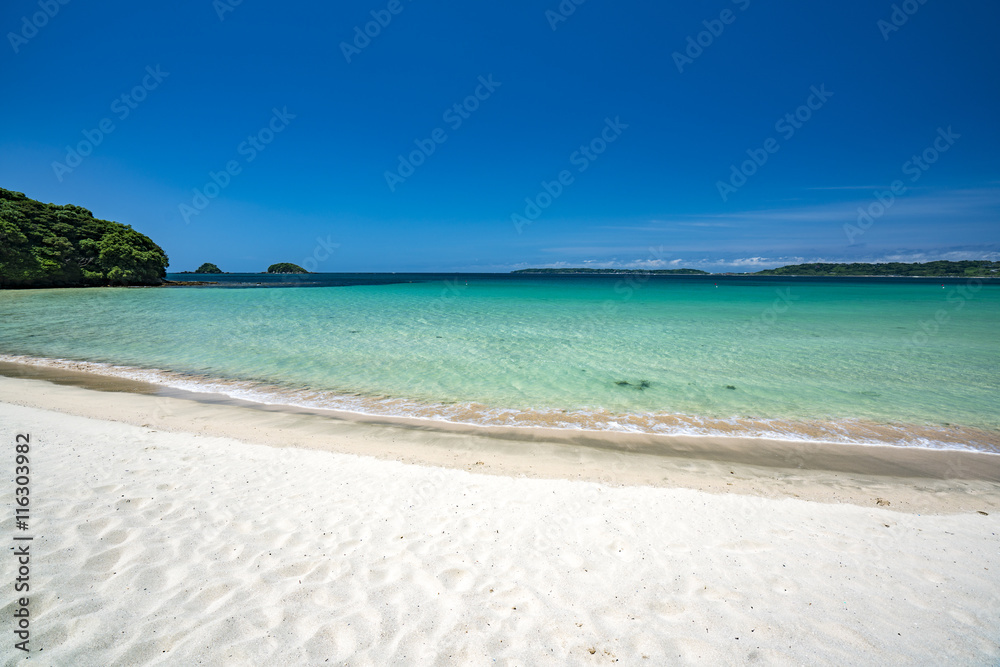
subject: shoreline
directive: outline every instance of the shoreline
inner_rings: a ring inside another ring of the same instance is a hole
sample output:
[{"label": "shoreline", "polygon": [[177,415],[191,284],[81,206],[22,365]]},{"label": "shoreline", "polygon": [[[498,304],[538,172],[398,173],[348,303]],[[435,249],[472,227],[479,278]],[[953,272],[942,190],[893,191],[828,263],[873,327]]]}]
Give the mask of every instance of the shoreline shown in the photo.
[{"label": "shoreline", "polygon": [[1000,431],[965,426],[888,423],[851,419],[821,421],[744,417],[706,417],[677,413],[613,413],[597,411],[547,409],[525,410],[498,408],[472,403],[428,403],[402,398],[383,398],[325,391],[289,388],[259,381],[239,380],[113,364],[2,353],[0,357],[0,373],[15,377],[42,378],[75,377],[83,386],[89,383],[82,376],[119,380],[127,392],[143,384],[142,393],[158,393],[212,403],[220,402],[326,415],[345,420],[406,425],[443,430],[464,430],[490,434],[514,432],[521,438],[533,439],[539,434],[570,434],[605,439],[621,436],[647,436],[677,439],[749,440],[785,443],[801,447],[848,445],[852,446],[975,452],[1000,455]]},{"label": "shoreline", "polygon": [[72,371],[0,363],[0,403],[48,410],[173,433],[206,435],[281,448],[311,449],[496,476],[590,481],[609,485],[692,489],[717,494],[731,494],[872,506],[880,499],[890,502],[889,509],[917,513],[1000,512],[1000,456],[968,451],[780,441],[765,439],[580,432],[561,429],[482,427],[449,423],[430,424],[399,418],[371,418],[334,412],[254,403],[220,395],[198,394],[137,381]]}]

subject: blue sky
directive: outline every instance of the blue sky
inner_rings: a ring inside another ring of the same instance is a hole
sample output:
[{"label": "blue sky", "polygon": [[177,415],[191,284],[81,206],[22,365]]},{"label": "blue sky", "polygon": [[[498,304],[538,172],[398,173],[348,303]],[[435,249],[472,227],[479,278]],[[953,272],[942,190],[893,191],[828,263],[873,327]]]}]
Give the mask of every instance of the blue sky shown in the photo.
[{"label": "blue sky", "polygon": [[100,217],[129,223],[164,246],[175,272],[210,261],[229,271],[257,271],[276,261],[303,263],[319,271],[502,271],[529,266],[612,266],[751,270],[802,261],[1000,259],[1000,66],[995,35],[1000,5],[966,0],[895,3],[866,0],[814,3],[749,0],[684,3],[567,1],[437,3],[425,0],[266,3],[259,0],[204,0],[161,3],[8,0],[1,11],[0,185],[40,200],[83,205]]}]

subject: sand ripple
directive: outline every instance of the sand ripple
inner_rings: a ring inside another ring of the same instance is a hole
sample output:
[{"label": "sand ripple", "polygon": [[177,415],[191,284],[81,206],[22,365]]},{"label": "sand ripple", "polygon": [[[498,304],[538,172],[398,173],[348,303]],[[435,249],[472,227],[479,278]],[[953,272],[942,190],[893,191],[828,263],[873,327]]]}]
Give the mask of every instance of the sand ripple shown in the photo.
[{"label": "sand ripple", "polygon": [[[35,563],[32,600],[36,651],[33,665],[377,665],[818,664],[996,664],[1000,659],[1000,515],[922,516],[872,508],[645,487],[615,488],[584,482],[496,477],[323,452],[248,445],[231,440],[171,433],[0,404],[1,438],[28,429],[35,443]],[[3,559],[1,575],[9,582],[11,559]],[[0,523],[5,535],[12,531],[9,512]],[[5,647],[4,665],[21,664]]]}]

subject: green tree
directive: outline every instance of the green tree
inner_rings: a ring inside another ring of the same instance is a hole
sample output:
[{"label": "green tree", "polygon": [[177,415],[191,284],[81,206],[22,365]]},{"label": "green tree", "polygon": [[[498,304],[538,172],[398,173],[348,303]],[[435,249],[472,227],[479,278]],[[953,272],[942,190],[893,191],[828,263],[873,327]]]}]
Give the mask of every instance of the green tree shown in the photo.
[{"label": "green tree", "polygon": [[23,194],[0,188],[0,287],[48,287],[106,285],[161,284],[169,258],[151,239],[126,225],[94,218],[90,211],[79,206],[46,204],[29,198]]}]

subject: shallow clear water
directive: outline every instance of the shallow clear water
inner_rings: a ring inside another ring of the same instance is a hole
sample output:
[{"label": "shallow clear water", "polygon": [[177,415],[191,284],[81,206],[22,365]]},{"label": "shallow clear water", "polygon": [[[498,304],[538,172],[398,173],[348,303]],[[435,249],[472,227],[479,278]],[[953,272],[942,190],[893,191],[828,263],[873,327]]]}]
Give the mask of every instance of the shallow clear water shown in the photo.
[{"label": "shallow clear water", "polygon": [[[653,429],[669,421],[650,422],[635,415],[683,415],[688,425],[702,418],[909,424],[1000,431],[1000,284],[951,280],[855,280],[756,279],[717,277],[431,276],[309,276],[310,283],[348,283],[352,286],[301,286],[293,279],[266,278],[295,289],[222,289],[213,287],[0,291],[0,353],[78,360],[165,371],[156,381],[228,389],[232,393],[372,412],[391,412],[490,423],[570,423],[589,414],[587,427]],[[232,285],[256,284],[261,276],[223,276]]]}]

